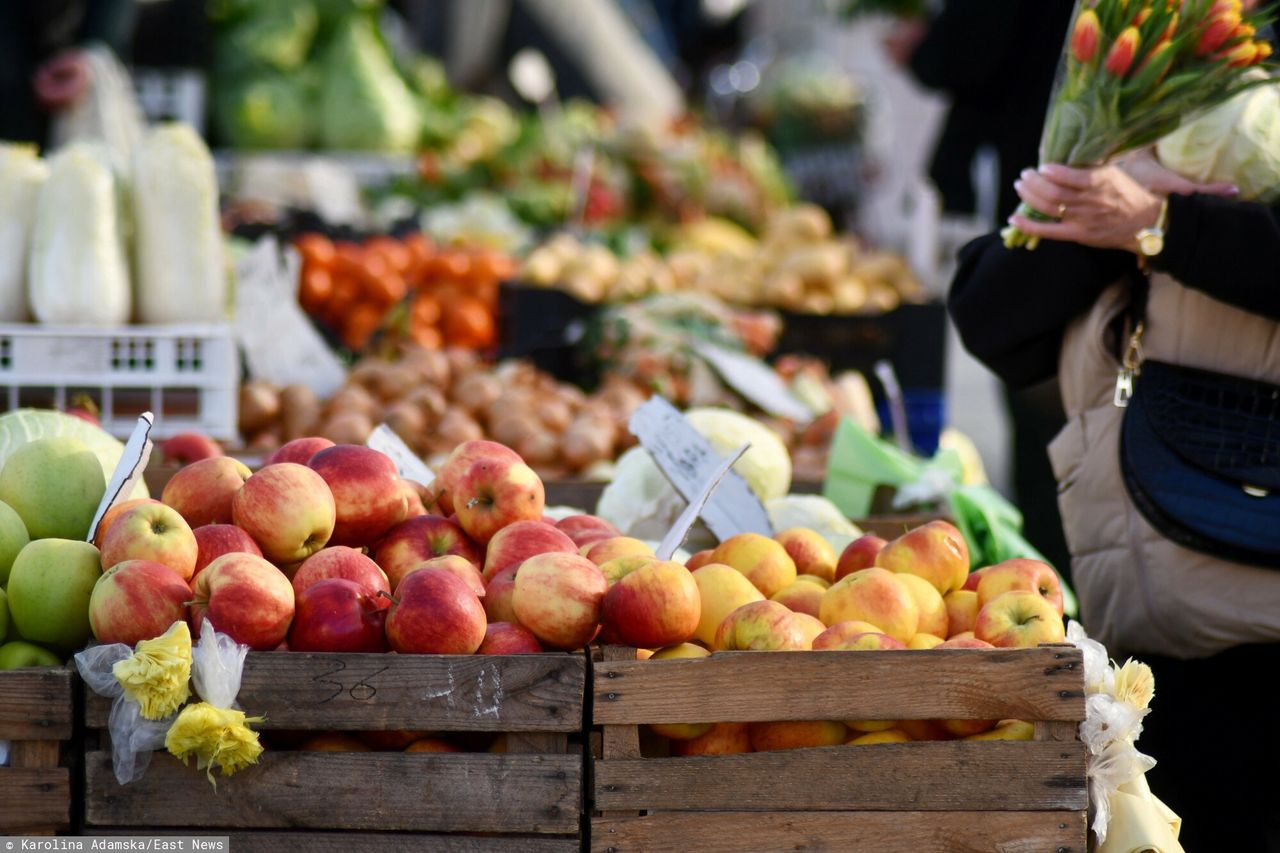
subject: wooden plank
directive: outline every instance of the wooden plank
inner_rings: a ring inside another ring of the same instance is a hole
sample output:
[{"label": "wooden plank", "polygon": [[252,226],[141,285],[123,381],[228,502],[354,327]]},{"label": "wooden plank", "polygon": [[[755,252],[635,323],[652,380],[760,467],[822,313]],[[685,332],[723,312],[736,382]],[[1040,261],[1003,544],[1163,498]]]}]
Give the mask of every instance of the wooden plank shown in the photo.
[{"label": "wooden plank", "polygon": [[[314,654],[291,652],[249,653],[237,702],[252,714],[266,717],[261,728],[304,730],[389,730],[573,732],[581,730],[586,676],[585,656],[569,654],[468,656],[358,654]],[[110,704],[96,695],[86,702],[88,727],[105,728]]]},{"label": "wooden plank", "polygon": [[[354,850],[363,853],[416,853],[427,850],[437,853],[555,853],[581,853],[581,842],[576,838],[557,838],[522,836],[487,837],[402,833],[369,833],[269,832],[229,833],[231,849],[239,853],[349,853]],[[140,834],[180,837],[223,834],[221,830],[195,829],[180,833],[169,830],[160,831],[131,829],[93,829],[92,834],[117,836]]]},{"label": "wooden plank", "polygon": [[31,668],[0,672],[0,740],[67,740],[71,738],[74,707],[72,697],[71,669],[63,667],[51,668]]},{"label": "wooden plank", "polygon": [[739,812],[660,814],[634,818],[594,819],[591,826],[590,849],[602,853],[688,853],[736,853],[747,850],[871,851],[882,853],[1085,853],[1087,843],[1086,812],[900,812],[743,813]]},{"label": "wooden plank", "polygon": [[1047,646],[1031,649],[967,650],[885,650],[869,654],[857,651],[720,653],[703,659],[599,662],[594,667],[594,723],[613,724],[781,721],[795,719],[799,712],[806,719],[1006,719],[1079,721],[1085,718],[1082,653],[1070,646]]},{"label": "wooden plank", "polygon": [[791,750],[723,756],[599,761],[594,764],[595,807],[601,810],[667,810],[816,811],[893,810],[909,806],[926,811],[1070,810],[1087,808],[1086,749],[1082,743],[947,741]]},{"label": "wooden plank", "polygon": [[8,767],[35,769],[43,768],[55,768],[59,766],[61,746],[61,741],[17,741],[10,744]]},{"label": "wooden plank", "polygon": [[1079,740],[1079,723],[1070,721],[1035,721],[1033,738],[1038,741],[1050,741],[1067,742]]},{"label": "wooden plank", "polygon": [[511,732],[506,735],[507,754],[565,754],[568,750],[568,734],[562,733]]},{"label": "wooden plank", "polygon": [[128,826],[188,826],[279,829],[296,828],[454,832],[522,832],[548,834],[577,833],[582,797],[582,756],[451,754],[267,752],[258,764],[231,777],[218,777],[216,792],[202,773],[167,755],[156,755],[142,780],[122,787],[114,780],[110,753],[94,752],[86,757],[86,823],[93,825]]},{"label": "wooden plank", "polygon": [[70,821],[70,771],[66,768],[34,768],[0,767],[0,832],[15,832],[40,828],[69,826]]}]

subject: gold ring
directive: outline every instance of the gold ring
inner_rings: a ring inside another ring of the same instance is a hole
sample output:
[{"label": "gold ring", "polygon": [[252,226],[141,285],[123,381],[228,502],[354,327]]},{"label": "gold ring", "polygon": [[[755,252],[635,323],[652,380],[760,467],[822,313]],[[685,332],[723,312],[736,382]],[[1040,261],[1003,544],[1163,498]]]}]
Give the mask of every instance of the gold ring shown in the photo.
[{"label": "gold ring", "polygon": [[1057,219],[1064,219],[1068,211],[1067,205],[1063,204],[1059,204],[1057,210]]}]

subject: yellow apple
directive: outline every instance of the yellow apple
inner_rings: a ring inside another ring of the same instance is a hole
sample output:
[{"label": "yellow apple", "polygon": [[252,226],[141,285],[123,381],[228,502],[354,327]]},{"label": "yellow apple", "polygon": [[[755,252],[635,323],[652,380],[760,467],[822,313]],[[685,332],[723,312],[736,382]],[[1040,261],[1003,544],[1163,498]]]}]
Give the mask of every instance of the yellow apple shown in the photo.
[{"label": "yellow apple", "polygon": [[941,595],[963,587],[968,577],[970,564],[968,547],[960,531],[948,522],[937,520],[913,529],[884,546],[876,558],[876,565],[895,572],[917,575],[930,582]]},{"label": "yellow apple", "polygon": [[1036,592],[1053,604],[1059,615],[1063,614],[1064,601],[1061,583],[1055,570],[1048,564],[1038,560],[1015,558],[990,566],[985,570],[977,588],[979,609],[1004,592],[1019,590]]},{"label": "yellow apple", "polygon": [[1028,721],[1018,720],[1002,720],[993,728],[987,731],[965,737],[966,740],[979,740],[983,741],[1002,740],[1027,741],[1034,739],[1034,724]]},{"label": "yellow apple", "polygon": [[837,561],[837,554],[827,539],[817,532],[808,528],[790,528],[774,535],[774,539],[782,545],[795,564],[797,573],[821,578],[829,582],[834,581]]},{"label": "yellow apple", "polygon": [[1036,592],[1021,590],[1005,592],[989,601],[979,612],[974,632],[977,639],[986,641],[997,647],[1012,648],[1032,647],[1046,643],[1062,643],[1065,638],[1065,627],[1063,619],[1052,603]]},{"label": "yellow apple", "polygon": [[694,636],[697,641],[709,646],[713,643],[718,628],[725,618],[736,609],[751,602],[765,600],[763,596],[742,573],[726,565],[710,563],[691,572],[700,594],[701,608],[698,626]]},{"label": "yellow apple", "polygon": [[770,600],[780,603],[797,613],[805,613],[817,618],[819,611],[819,606],[825,590],[816,584],[798,580],[771,596]]},{"label": "yellow apple", "polygon": [[904,743],[909,742],[913,739],[903,731],[896,728],[890,728],[882,731],[861,734],[846,741],[846,745],[866,745],[890,743]]},{"label": "yellow apple", "polygon": [[973,590],[966,590],[962,589],[950,591],[944,598],[948,616],[948,638],[952,637],[965,632],[972,632],[979,609],[977,592]]},{"label": "yellow apple", "polygon": [[908,643],[906,648],[913,649],[931,649],[945,642],[944,638],[930,634],[924,633],[919,633],[912,637]]},{"label": "yellow apple", "polygon": [[905,644],[918,631],[919,609],[915,599],[894,573],[886,569],[873,567],[850,574],[825,591],[820,606],[819,618],[829,626],[844,621],[855,620],[869,622],[885,633]]},{"label": "yellow apple", "polygon": [[906,573],[897,575],[898,582],[905,586],[917,603],[919,616],[916,633],[933,635],[944,639],[948,636],[949,626],[949,616],[943,597],[932,584],[918,576]]},{"label": "yellow apple", "polygon": [[767,599],[796,580],[797,574],[795,563],[782,545],[770,538],[754,533],[737,534],[724,541],[713,551],[712,561],[730,566],[743,574]]}]

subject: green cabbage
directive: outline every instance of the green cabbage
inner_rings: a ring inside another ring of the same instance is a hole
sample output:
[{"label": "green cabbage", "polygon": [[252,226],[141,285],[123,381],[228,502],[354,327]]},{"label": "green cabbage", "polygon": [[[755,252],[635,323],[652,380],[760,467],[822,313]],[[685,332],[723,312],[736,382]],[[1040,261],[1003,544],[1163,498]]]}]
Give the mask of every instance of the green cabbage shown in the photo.
[{"label": "green cabbage", "polygon": [[315,37],[318,23],[317,11],[309,0],[270,0],[270,2],[256,4],[227,32],[219,37],[218,49],[221,61],[264,65],[282,72],[296,70],[306,59]]},{"label": "green cabbage", "polygon": [[226,144],[238,148],[265,149],[294,149],[307,147],[314,138],[314,104],[307,78],[270,73],[258,78],[229,83],[222,87],[215,99],[215,119],[219,135]]},{"label": "green cabbage", "polygon": [[1270,203],[1280,197],[1280,85],[1264,85],[1246,91],[1183,126],[1157,143],[1157,155],[1164,165],[1187,178],[1199,182],[1233,182],[1239,187],[1242,198]]},{"label": "green cabbage", "polygon": [[[69,437],[81,441],[98,457],[108,484],[123,453],[125,445],[102,429],[78,417],[51,410],[19,409],[0,416],[0,469],[12,453],[20,447],[34,440],[51,437]],[[146,498],[151,496],[144,482],[140,480],[133,493],[133,498]]]},{"label": "green cabbage", "polygon": [[353,16],[339,28],[324,55],[320,124],[320,134],[323,145],[330,149],[399,152],[412,152],[417,146],[421,132],[421,118],[415,97],[396,70],[371,21],[362,16]]}]

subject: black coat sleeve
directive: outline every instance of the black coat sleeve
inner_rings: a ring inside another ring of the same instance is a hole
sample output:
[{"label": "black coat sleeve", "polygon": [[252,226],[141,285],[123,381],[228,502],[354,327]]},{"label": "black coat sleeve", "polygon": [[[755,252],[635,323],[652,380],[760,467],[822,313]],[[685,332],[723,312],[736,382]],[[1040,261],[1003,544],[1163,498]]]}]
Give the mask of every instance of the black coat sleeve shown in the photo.
[{"label": "black coat sleeve", "polygon": [[1275,209],[1263,205],[1204,195],[1174,196],[1169,198],[1169,216],[1164,251],[1151,261],[1153,268],[1165,271],[1185,285],[1232,305],[1280,321],[1280,220]]},{"label": "black coat sleeve", "polygon": [[1056,375],[1064,330],[1074,318],[1088,309],[1108,286],[1136,269],[1136,259],[1129,253],[1091,249],[1068,243],[1044,241],[1033,251],[1005,248],[998,232],[974,240],[962,249],[947,303],[951,317],[965,347],[1012,387],[1024,387]]}]

